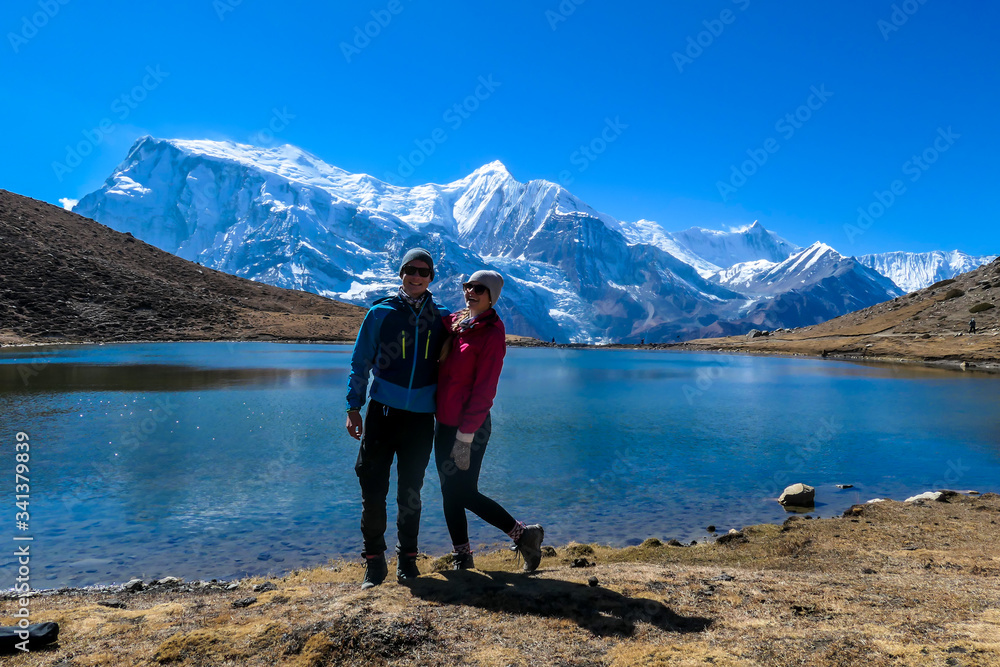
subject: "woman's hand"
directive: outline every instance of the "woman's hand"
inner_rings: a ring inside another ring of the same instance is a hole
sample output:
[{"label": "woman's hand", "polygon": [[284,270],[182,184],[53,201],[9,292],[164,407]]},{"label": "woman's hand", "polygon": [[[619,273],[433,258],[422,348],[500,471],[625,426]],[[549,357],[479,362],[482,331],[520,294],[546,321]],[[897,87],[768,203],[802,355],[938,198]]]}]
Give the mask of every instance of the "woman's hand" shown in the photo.
[{"label": "woman's hand", "polygon": [[456,439],[451,452],[451,457],[459,469],[465,471],[469,469],[471,461],[471,443]]}]

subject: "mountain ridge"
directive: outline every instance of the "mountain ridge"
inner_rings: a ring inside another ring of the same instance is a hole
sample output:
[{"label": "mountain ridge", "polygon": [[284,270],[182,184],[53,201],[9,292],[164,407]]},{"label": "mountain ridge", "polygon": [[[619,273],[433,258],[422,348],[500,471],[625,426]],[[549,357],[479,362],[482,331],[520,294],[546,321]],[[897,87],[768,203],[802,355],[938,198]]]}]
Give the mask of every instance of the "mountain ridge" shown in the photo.
[{"label": "mountain ridge", "polygon": [[0,255],[0,272],[4,277],[0,302],[3,323],[0,327],[0,340],[3,344],[85,342],[119,342],[135,340],[351,340],[363,318],[365,310],[305,292],[295,292],[231,276],[185,260],[57,206],[0,190],[0,235],[6,251]]},{"label": "mountain ridge", "polygon": [[854,271],[851,289],[836,285],[846,274],[829,263],[827,275],[810,275],[809,286],[828,279],[821,298],[796,284],[802,302],[792,312],[776,304],[773,293],[754,296],[714,279],[729,259],[782,262],[802,250],[756,223],[728,232],[697,228],[671,233],[651,221],[624,222],[597,211],[558,184],[543,180],[517,181],[500,161],[491,162],[450,183],[405,187],[388,184],[366,174],[351,174],[291,145],[267,149],[232,143],[201,140],[163,140],[142,136],[102,188],[82,198],[74,210],[186,258],[240,276],[363,305],[395,279],[396,262],[408,246],[423,245],[440,257],[435,292],[448,302],[461,303],[460,280],[478,269],[491,268],[504,272],[509,282],[498,308],[512,333],[571,342],[630,341],[653,335],[671,339],[703,335],[717,321],[745,328],[767,321],[796,327],[894,296],[894,290],[875,272]]}]

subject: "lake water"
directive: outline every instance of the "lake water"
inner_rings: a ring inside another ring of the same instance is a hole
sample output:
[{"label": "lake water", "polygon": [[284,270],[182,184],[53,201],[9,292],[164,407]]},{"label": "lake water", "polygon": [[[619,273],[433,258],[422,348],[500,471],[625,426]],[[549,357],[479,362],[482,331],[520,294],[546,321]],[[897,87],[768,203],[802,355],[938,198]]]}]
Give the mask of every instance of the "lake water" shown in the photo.
[{"label": "lake water", "polygon": [[[721,531],[761,522],[781,522],[787,515],[774,499],[787,484],[801,481],[817,487],[816,516],[831,516],[874,497],[902,498],[934,488],[1000,491],[1000,377],[817,360],[623,350],[540,350],[510,348],[493,414],[493,431],[480,486],[522,520],[545,524],[547,544],[575,541],[628,545],[649,537],[703,540],[711,523]],[[17,349],[0,353],[0,416],[3,426],[0,465],[6,466],[7,537],[32,535],[32,583],[35,588],[115,582],[172,575],[193,579],[279,572],[360,553],[360,494],[353,468],[358,446],[345,432],[343,406],[350,346],[336,345],[177,343]],[[432,463],[425,480],[421,549],[436,556],[451,550],[441,511],[437,476]],[[14,441],[18,431],[30,435],[30,521],[28,531],[17,531],[14,514]],[[472,544],[501,542],[504,535],[470,515]],[[5,555],[0,589],[13,587],[16,565]],[[389,545],[394,543],[394,507],[390,500]]]}]

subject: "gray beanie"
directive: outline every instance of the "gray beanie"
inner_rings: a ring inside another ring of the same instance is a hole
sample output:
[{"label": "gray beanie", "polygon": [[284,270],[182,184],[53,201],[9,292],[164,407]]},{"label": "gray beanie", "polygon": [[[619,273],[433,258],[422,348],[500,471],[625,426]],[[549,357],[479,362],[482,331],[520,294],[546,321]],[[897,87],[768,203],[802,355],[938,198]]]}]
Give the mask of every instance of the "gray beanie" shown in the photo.
[{"label": "gray beanie", "polygon": [[497,272],[490,270],[479,270],[472,274],[469,278],[467,282],[477,282],[486,286],[490,290],[491,306],[495,305],[500,296],[501,290],[504,283],[503,277]]},{"label": "gray beanie", "polygon": [[434,263],[428,251],[422,248],[417,247],[411,249],[404,255],[400,264],[399,271],[400,276],[402,276],[402,269],[411,261],[417,260],[425,262],[431,270],[431,280],[434,276]]}]

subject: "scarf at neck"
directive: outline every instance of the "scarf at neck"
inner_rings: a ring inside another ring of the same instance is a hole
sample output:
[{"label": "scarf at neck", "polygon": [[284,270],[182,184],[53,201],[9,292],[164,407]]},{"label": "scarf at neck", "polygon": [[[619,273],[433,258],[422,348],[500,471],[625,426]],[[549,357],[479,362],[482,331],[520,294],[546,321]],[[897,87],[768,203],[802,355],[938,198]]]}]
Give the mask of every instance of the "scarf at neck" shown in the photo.
[{"label": "scarf at neck", "polygon": [[398,291],[398,297],[415,309],[419,310],[420,307],[424,300],[430,293],[425,290],[418,298],[410,297],[405,291],[401,285]]}]

